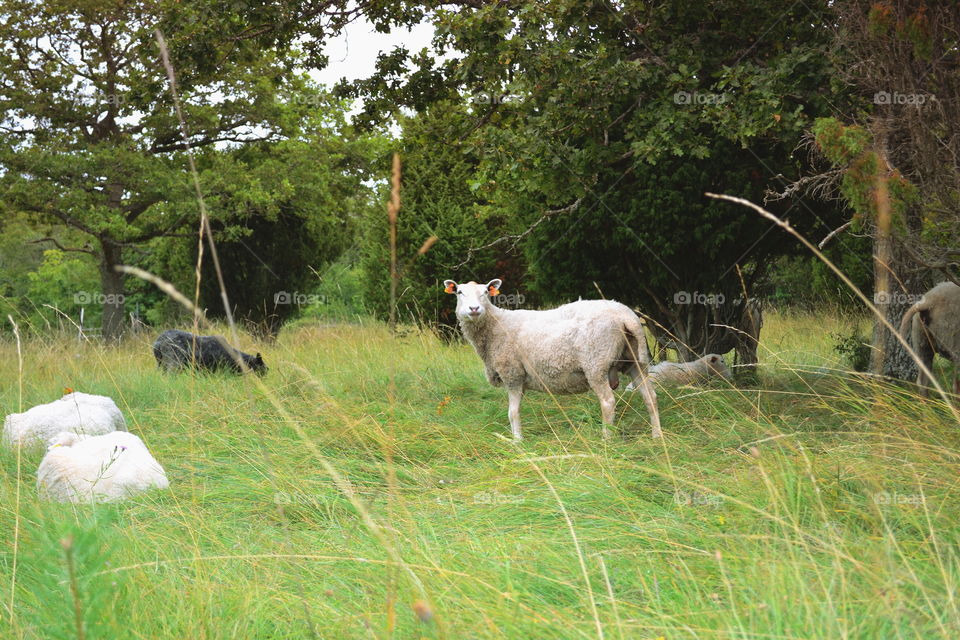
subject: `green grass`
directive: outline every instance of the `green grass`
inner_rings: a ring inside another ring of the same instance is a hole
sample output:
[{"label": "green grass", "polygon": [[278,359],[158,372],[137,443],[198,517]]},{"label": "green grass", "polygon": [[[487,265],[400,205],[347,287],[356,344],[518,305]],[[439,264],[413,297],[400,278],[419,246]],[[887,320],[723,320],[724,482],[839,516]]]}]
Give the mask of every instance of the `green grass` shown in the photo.
[{"label": "green grass", "polygon": [[666,389],[659,393],[665,440],[652,441],[641,397],[621,397],[617,437],[602,441],[596,398],[528,394],[522,409],[526,441],[509,443],[504,392],[486,385],[481,364],[468,345],[446,345],[413,330],[394,338],[381,326],[297,326],[273,344],[245,344],[262,352],[272,370],[264,379],[162,374],[155,369],[147,336],[114,350],[67,340],[25,343],[21,402],[15,344],[0,344],[0,410],[8,413],[59,397],[64,387],[111,395],[168,473],[172,488],[113,505],[57,505],[38,501],[34,490],[37,453],[0,454],[0,520],[5,540],[0,558],[0,638],[78,638],[77,611],[86,638],[256,639],[269,638],[789,638],[957,638],[960,528],[957,467],[960,426],[941,400],[918,401],[911,389],[843,375],[827,335],[846,329],[837,317],[771,316],[764,329],[759,386]]}]

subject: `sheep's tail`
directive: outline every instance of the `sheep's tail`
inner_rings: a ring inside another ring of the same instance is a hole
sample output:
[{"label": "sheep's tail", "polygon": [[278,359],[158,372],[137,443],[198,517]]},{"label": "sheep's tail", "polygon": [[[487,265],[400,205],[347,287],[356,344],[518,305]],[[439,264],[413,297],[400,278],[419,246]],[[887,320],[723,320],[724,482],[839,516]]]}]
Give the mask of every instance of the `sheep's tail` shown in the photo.
[{"label": "sheep's tail", "polygon": [[642,324],[638,320],[634,322],[624,322],[622,327],[625,343],[621,358],[626,361],[623,367],[624,371],[632,373],[634,377],[642,372],[645,376],[649,367],[650,357]]},{"label": "sheep's tail", "polygon": [[912,344],[911,339],[912,332],[910,325],[915,314],[921,311],[923,300],[921,300],[910,307],[905,313],[902,318],[899,331],[900,334],[907,342]]}]

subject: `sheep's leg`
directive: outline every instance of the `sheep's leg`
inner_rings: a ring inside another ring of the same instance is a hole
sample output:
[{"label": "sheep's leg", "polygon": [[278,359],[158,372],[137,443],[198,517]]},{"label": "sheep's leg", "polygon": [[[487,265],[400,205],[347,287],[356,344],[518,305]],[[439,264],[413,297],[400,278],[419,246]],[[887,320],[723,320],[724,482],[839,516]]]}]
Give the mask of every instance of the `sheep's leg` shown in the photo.
[{"label": "sheep's leg", "polygon": [[602,431],[602,436],[605,440],[610,437],[610,432],[606,425],[613,425],[615,416],[616,398],[608,383],[605,375],[604,378],[600,383],[591,383],[591,386],[597,395],[600,402],[602,419],[604,424]]},{"label": "sheep's leg", "polygon": [[[917,378],[918,392],[920,396],[925,397],[929,396],[929,389],[932,384],[932,380],[925,374],[923,370],[918,367],[918,374]],[[933,357],[925,357],[927,354],[920,353],[920,360],[924,366],[932,371],[933,361]]]},{"label": "sheep's leg", "polygon": [[641,378],[639,367],[635,364],[633,364],[624,372],[631,380],[625,388],[625,391],[632,392],[638,388],[638,384]]},{"label": "sheep's leg", "polygon": [[162,348],[158,360],[158,368],[159,368],[166,373],[171,373],[177,371],[181,368],[178,363],[177,351],[166,348]]},{"label": "sheep's leg", "polygon": [[515,440],[522,440],[520,414],[520,408],[523,392],[523,388],[508,388],[508,414],[513,436]]},{"label": "sheep's leg", "polygon": [[652,425],[652,438],[658,438],[662,437],[662,433],[658,411],[656,394],[654,390],[649,376],[643,375],[640,385],[641,392],[649,414]]},{"label": "sheep's leg", "polygon": [[[913,320],[912,329],[912,343],[921,364],[932,371],[934,356],[934,348],[928,331],[926,327],[920,320],[920,316],[915,316]],[[917,382],[919,395],[925,397],[929,395],[929,387],[932,382],[929,377],[925,374],[922,368],[918,366],[918,371]]]}]

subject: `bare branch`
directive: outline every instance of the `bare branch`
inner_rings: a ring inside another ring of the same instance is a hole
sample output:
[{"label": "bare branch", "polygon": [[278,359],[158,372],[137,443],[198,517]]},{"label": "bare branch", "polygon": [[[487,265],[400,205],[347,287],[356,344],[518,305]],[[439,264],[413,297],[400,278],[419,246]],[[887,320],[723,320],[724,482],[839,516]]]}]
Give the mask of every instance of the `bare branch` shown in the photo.
[{"label": "bare branch", "polygon": [[569,205],[558,209],[550,210],[545,211],[539,218],[520,234],[503,236],[492,241],[483,246],[468,248],[466,258],[460,263],[450,268],[455,269],[459,269],[468,263],[472,258],[475,253],[494,247],[509,241],[513,241],[509,249],[514,250],[520,241],[527,236],[538,226],[545,220],[554,216],[571,212],[577,209],[581,204],[585,196],[582,196]]},{"label": "bare branch", "polygon": [[[764,195],[764,204],[796,197],[810,196],[825,201],[839,200],[838,186],[844,172],[842,168],[835,168],[819,174],[801,177],[795,181],[788,183],[781,193],[774,190],[767,190]],[[784,175],[778,175],[777,178],[785,179]]]},{"label": "bare branch", "polygon": [[926,268],[940,272],[949,280],[960,286],[960,282],[956,276],[949,269],[960,267],[960,249],[944,249],[938,257],[932,260],[923,256],[911,246],[911,242],[903,242],[899,245],[904,249],[914,262]]},{"label": "bare branch", "polygon": [[835,229],[831,232],[819,243],[818,248],[822,250],[828,243],[832,239],[836,236],[841,233],[852,225],[852,221],[848,221],[839,227]]}]

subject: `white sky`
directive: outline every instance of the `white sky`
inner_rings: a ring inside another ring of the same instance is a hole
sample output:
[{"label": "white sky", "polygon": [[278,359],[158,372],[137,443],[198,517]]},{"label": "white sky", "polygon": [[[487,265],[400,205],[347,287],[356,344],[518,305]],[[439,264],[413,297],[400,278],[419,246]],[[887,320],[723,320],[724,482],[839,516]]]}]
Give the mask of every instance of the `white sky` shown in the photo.
[{"label": "white sky", "polygon": [[[330,88],[342,79],[354,80],[368,77],[374,73],[378,54],[391,52],[395,46],[404,45],[412,55],[426,46],[429,50],[434,32],[433,26],[425,21],[411,29],[398,29],[386,34],[376,32],[371,24],[364,19],[360,19],[348,25],[338,37],[327,40],[323,50],[330,60],[328,66],[321,70],[314,70],[309,73],[310,77]],[[356,107],[347,114],[353,116],[360,108]]]}]

